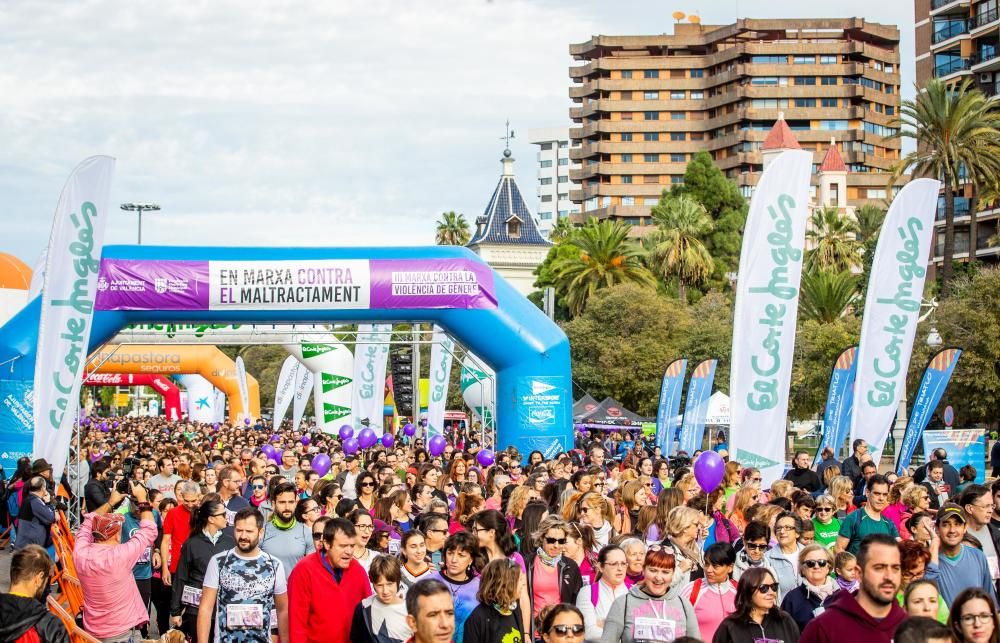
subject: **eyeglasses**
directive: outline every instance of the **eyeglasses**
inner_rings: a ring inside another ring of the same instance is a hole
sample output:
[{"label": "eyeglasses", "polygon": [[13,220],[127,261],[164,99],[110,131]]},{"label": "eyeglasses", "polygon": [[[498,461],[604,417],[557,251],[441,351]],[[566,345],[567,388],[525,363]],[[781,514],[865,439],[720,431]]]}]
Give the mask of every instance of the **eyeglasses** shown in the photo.
[{"label": "eyeglasses", "polygon": [[776,525],[774,528],[775,533],[787,531],[797,531],[794,525]]},{"label": "eyeglasses", "polygon": [[970,505],[976,508],[991,511],[995,510],[995,504],[991,503],[987,505],[984,505],[973,503]]},{"label": "eyeglasses", "polygon": [[320,511],[320,507],[318,505],[309,508],[304,511],[303,513],[311,513],[313,512]]},{"label": "eyeglasses", "polygon": [[620,561],[618,562],[608,562],[603,564],[604,566],[609,567],[615,567],[622,568],[627,567],[627,561]]},{"label": "eyeglasses", "polygon": [[356,530],[371,531],[375,528],[373,524],[362,524],[360,525],[355,525]]},{"label": "eyeglasses", "polygon": [[993,615],[989,613],[981,613],[979,614],[970,614],[962,615],[960,619],[963,625],[984,624],[991,622]]},{"label": "eyeglasses", "polygon": [[766,544],[745,543],[745,548],[749,550],[762,551],[766,550],[769,546]]},{"label": "eyeglasses", "polygon": [[765,584],[760,585],[757,589],[758,593],[765,594],[772,592],[777,593],[779,589],[779,583]]},{"label": "eyeglasses", "polygon": [[220,513],[211,514],[210,517],[222,517],[226,516],[226,512],[224,511]]},{"label": "eyeglasses", "polygon": [[750,478],[750,481],[759,483],[762,482],[762,477],[752,477],[754,478]]},{"label": "eyeglasses", "polygon": [[824,513],[833,512],[833,508],[831,507],[817,507],[815,510],[816,513]]},{"label": "eyeglasses", "polygon": [[810,569],[820,568],[824,568],[828,567],[829,563],[827,560],[821,560],[817,559],[815,560],[806,560],[802,562],[804,566]]},{"label": "eyeglasses", "polygon": [[568,542],[566,538],[561,538],[547,537],[547,535],[544,539],[546,543],[551,545],[555,544],[564,545]]},{"label": "eyeglasses", "polygon": [[321,540],[324,536],[323,532],[313,532],[312,535],[313,540]]},{"label": "eyeglasses", "polygon": [[565,636],[569,635],[578,636],[583,634],[585,630],[585,626],[581,624],[568,625],[564,624],[561,624],[552,626],[552,631],[561,636]]}]

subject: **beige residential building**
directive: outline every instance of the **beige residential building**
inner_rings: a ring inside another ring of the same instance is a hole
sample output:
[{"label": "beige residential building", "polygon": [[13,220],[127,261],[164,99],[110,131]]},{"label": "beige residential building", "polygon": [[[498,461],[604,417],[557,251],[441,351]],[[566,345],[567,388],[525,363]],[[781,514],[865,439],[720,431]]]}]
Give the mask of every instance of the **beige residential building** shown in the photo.
[{"label": "beige residential building", "polygon": [[[916,80],[918,86],[935,77],[948,81],[970,80],[989,96],[1000,96],[1000,13],[997,0],[914,0],[915,20]],[[968,261],[971,253],[970,208],[973,203],[971,186],[965,185],[959,189],[955,201],[955,261]],[[992,247],[986,242],[999,231],[1000,208],[993,207],[977,213],[975,259],[992,263],[1000,260],[1000,247]],[[934,265],[940,265],[943,258],[944,228],[943,198],[939,201],[937,239],[932,253]]]},{"label": "beige residential building", "polygon": [[[846,167],[845,207],[888,198],[888,171],[900,156],[900,139],[888,139],[900,109],[899,36],[897,27],[872,23],[860,18],[838,19],[739,20],[735,24],[720,26],[681,23],[674,25],[674,34],[642,36],[593,36],[589,41],[569,46],[571,54],[582,64],[570,68],[570,98],[578,105],[569,109],[572,120],[570,158],[582,165],[571,172],[570,200],[581,208],[575,219],[614,217],[635,225],[637,235],[650,223],[649,211],[664,190],[682,181],[686,166],[696,152],[707,150],[717,164],[749,198],[764,166],[762,145],[780,115],[802,149],[813,150],[817,172],[832,139]],[[819,176],[815,176],[813,199],[819,203]]]}]

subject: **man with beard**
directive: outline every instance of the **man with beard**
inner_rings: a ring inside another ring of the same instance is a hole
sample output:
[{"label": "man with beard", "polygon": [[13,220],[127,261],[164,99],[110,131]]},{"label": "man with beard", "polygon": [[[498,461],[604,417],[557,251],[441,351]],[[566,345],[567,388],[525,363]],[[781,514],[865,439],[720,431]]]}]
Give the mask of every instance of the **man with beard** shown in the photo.
[{"label": "man with beard", "polygon": [[[259,546],[264,530],[264,517],[256,508],[248,507],[238,511],[234,521],[234,535],[237,548],[216,554],[210,561],[206,570],[197,621],[198,643],[270,643],[272,630],[276,630],[281,641],[289,641],[286,575],[281,560],[262,551]],[[214,636],[209,637],[213,616],[215,621]]]},{"label": "man with beard", "polygon": [[858,552],[857,559],[861,584],[857,592],[840,591],[833,596],[822,613],[810,621],[799,639],[799,643],[831,643],[841,641],[864,641],[868,643],[891,643],[897,626],[907,618],[907,614],[899,605],[896,597],[901,581],[901,561],[899,548],[894,538],[885,534],[871,534],[862,539]]},{"label": "man with beard", "polygon": [[16,643],[69,643],[70,639],[68,633],[60,620],[46,609],[43,597],[55,566],[45,550],[37,545],[29,545],[13,554],[10,565],[10,592],[0,595],[0,640]]},{"label": "man with beard", "polygon": [[314,551],[311,532],[309,526],[296,520],[294,516],[294,512],[299,499],[295,484],[286,482],[276,486],[272,499],[274,511],[266,526],[261,549],[271,555],[280,559],[283,564],[287,577],[302,558]]},{"label": "man with beard", "polygon": [[857,556],[861,543],[865,537],[872,534],[885,534],[895,539],[899,537],[899,533],[893,522],[881,515],[888,504],[889,484],[884,476],[876,474],[867,479],[868,496],[868,502],[861,508],[854,511],[841,520],[841,527],[833,550],[838,553],[845,550]]},{"label": "man with beard", "polygon": [[937,583],[942,598],[950,606],[961,591],[968,588],[979,588],[991,596],[994,605],[998,602],[987,558],[981,550],[964,543],[967,530],[967,516],[959,505],[949,502],[942,506],[936,516],[937,533],[932,535],[929,545],[930,561],[927,565],[924,577]]},{"label": "man with beard", "polygon": [[323,534],[324,548],[305,557],[293,571],[289,579],[290,609],[289,627],[292,641],[299,643],[348,643],[355,608],[373,592],[367,574],[353,554],[357,535],[354,525],[344,518],[334,518],[325,524]]}]

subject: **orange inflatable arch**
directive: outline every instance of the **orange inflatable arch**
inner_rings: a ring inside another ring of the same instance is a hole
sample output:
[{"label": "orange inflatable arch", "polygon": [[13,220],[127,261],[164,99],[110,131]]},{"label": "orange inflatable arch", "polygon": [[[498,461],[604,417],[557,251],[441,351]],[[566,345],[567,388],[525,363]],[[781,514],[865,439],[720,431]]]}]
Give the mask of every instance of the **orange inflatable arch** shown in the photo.
[{"label": "orange inflatable arch", "polygon": [[240,395],[235,362],[214,345],[136,345],[106,345],[91,356],[87,366],[87,372],[107,373],[160,374],[198,374],[205,378],[226,395],[229,405],[229,423],[235,425],[248,415],[254,418],[260,418],[260,399],[258,382],[251,374],[246,374],[250,410],[244,410]]}]

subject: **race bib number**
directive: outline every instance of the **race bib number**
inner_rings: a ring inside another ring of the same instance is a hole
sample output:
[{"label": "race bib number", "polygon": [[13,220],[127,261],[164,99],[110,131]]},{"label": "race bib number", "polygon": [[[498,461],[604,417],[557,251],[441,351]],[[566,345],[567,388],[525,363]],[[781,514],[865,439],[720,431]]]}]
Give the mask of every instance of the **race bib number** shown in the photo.
[{"label": "race bib number", "polygon": [[254,604],[231,604],[226,606],[227,629],[261,629],[264,627],[263,614],[263,606]]},{"label": "race bib number", "polygon": [[226,510],[226,517],[228,526],[233,526],[234,524],[236,513],[236,511]]},{"label": "race bib number", "polygon": [[388,551],[390,555],[395,556],[399,554],[401,541],[394,539],[390,538],[388,545]]},{"label": "race bib number", "polygon": [[995,580],[1000,578],[1000,564],[998,564],[998,556],[994,555],[990,556],[987,556],[988,564],[991,574],[991,578]]},{"label": "race bib number", "polygon": [[147,547],[136,562],[136,566],[141,565],[149,564],[152,559],[152,547]]},{"label": "race bib number", "polygon": [[633,632],[633,640],[652,641],[659,643],[670,643],[676,638],[675,631],[675,622],[668,619],[659,619],[651,617],[636,617],[634,621]]},{"label": "race bib number", "polygon": [[763,638],[754,638],[754,643],[784,643],[784,641],[779,639]]},{"label": "race bib number", "polygon": [[185,585],[182,591],[181,602],[185,605],[194,607],[198,607],[200,604],[202,593],[202,589],[191,586]]}]

